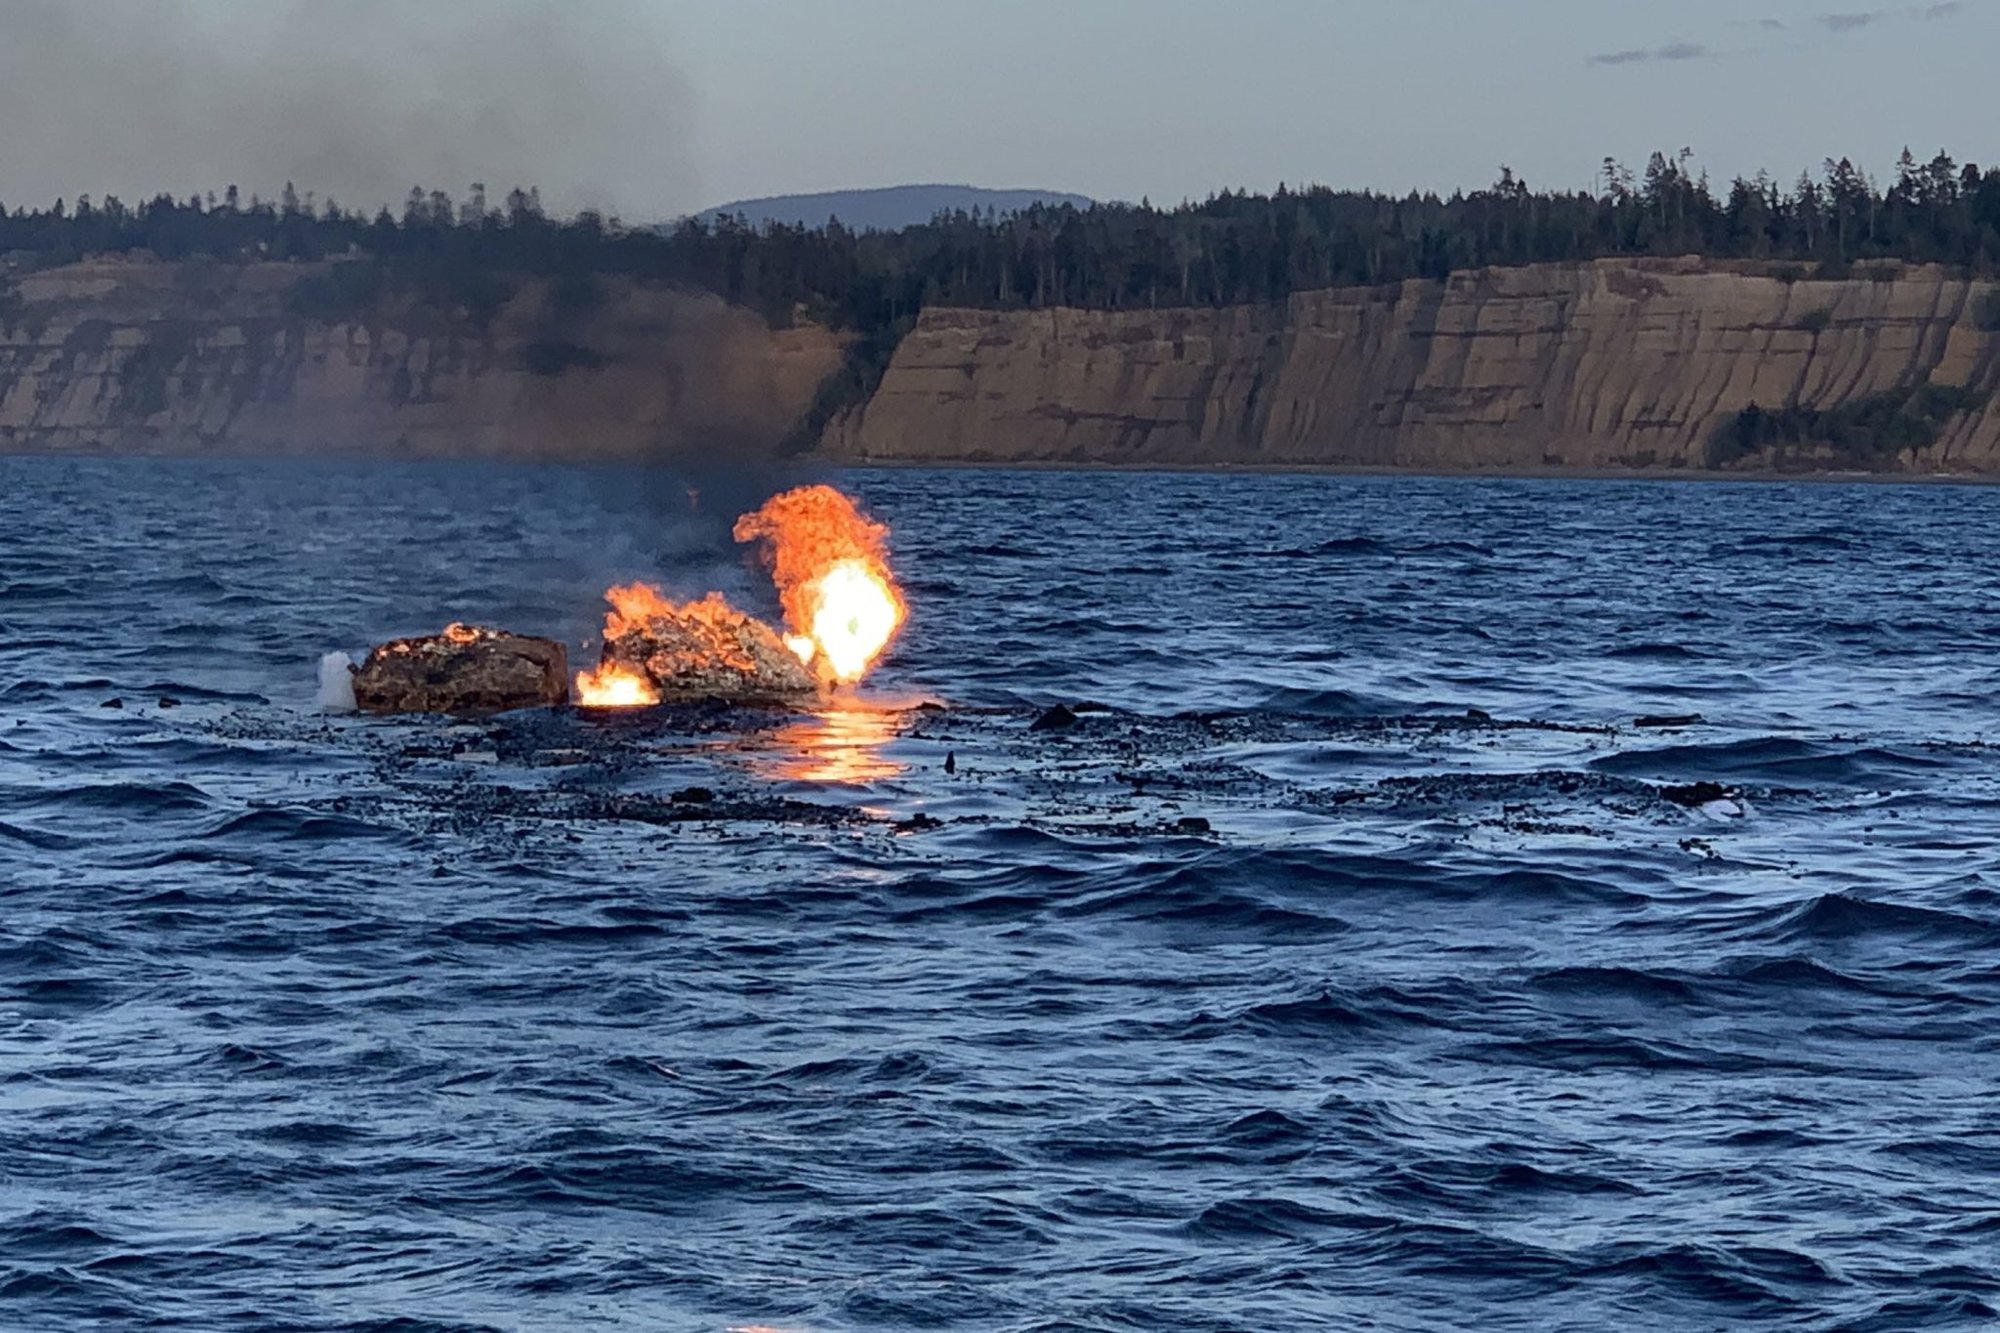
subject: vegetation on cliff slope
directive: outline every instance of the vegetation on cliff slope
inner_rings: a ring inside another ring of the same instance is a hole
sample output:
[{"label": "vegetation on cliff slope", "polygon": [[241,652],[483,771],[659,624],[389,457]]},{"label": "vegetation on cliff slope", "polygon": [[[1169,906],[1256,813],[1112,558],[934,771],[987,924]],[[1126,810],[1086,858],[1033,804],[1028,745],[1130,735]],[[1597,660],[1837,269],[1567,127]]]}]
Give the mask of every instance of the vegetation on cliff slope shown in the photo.
[{"label": "vegetation on cliff slope", "polygon": [[1782,456],[1787,450],[1825,448],[1837,458],[1862,467],[1878,467],[1897,453],[1934,444],[1945,424],[1956,415],[1983,407],[1989,395],[1966,387],[1933,384],[1926,382],[1859,397],[1824,409],[1791,404],[1771,410],[1754,404],[1724,421],[1709,443],[1708,464],[1719,467],[1768,454]]}]

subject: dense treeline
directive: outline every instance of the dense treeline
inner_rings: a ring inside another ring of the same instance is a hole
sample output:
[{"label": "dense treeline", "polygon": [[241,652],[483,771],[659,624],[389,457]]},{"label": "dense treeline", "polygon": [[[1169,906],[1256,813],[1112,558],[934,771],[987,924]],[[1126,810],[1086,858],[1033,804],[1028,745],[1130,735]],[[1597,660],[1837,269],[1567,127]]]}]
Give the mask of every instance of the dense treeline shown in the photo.
[{"label": "dense treeline", "polygon": [[1826,163],[1824,182],[1804,175],[1787,191],[1764,176],[1734,182],[1723,196],[1691,169],[1689,156],[1654,155],[1641,180],[1607,159],[1601,193],[1537,193],[1504,167],[1496,184],[1472,194],[1391,196],[1319,188],[1260,195],[1228,193],[1171,210],[1108,205],[1085,211],[1034,210],[1010,219],[943,218],[900,235],[892,272],[919,276],[921,301],[973,305],[1128,307],[1223,304],[1278,299],[1296,290],[1443,277],[1459,269],[1629,255],[1683,255],[1784,261],[1801,266],[1800,276],[1835,276],[1869,258],[1941,263],[1983,271],[2000,270],[2000,172],[1959,165],[1943,154],[1920,166],[1906,151],[1893,184],[1884,191],[1845,160]]},{"label": "dense treeline", "polygon": [[1228,192],[1170,209],[1128,205],[1037,207],[1014,216],[952,214],[894,233],[773,225],[756,230],[735,219],[636,229],[588,211],[564,220],[548,216],[533,193],[516,190],[494,205],[478,185],[465,200],[413,190],[400,213],[359,214],[286,190],[281,200],[162,196],[132,208],[114,198],[0,212],[0,253],[39,264],[140,249],[167,258],[373,259],[306,294],[327,313],[372,298],[383,281],[413,282],[481,317],[505,300],[512,273],[567,277],[572,291],[600,272],[697,285],[784,319],[801,306],[814,317],[881,336],[928,304],[1120,307],[1223,304],[1276,299],[1296,290],[1442,276],[1463,268],[1624,255],[1700,255],[1798,264],[1798,276],[1834,276],[1865,260],[1934,261],[1982,272],[2000,271],[2000,173],[1938,155],[1924,164],[1906,152],[1885,187],[1842,159],[1784,189],[1764,175],[1715,191],[1686,154],[1654,156],[1640,177],[1607,159],[1598,192],[1537,192],[1504,168],[1496,184],[1470,194],[1393,196],[1316,187],[1264,195]]}]

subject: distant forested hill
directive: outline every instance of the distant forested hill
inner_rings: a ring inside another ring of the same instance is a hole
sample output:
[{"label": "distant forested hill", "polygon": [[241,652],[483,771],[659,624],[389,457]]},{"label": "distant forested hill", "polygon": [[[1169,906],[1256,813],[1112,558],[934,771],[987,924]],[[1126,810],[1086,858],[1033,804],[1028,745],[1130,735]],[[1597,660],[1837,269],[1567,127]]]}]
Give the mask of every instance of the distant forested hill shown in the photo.
[{"label": "distant forested hill", "polygon": [[852,231],[892,231],[927,222],[942,213],[1019,213],[1037,205],[1088,208],[1094,202],[1085,196],[1054,191],[992,189],[961,185],[916,184],[880,188],[796,194],[736,201],[710,209],[698,215],[704,222],[741,215],[755,228],[771,223],[820,227],[834,217]]}]

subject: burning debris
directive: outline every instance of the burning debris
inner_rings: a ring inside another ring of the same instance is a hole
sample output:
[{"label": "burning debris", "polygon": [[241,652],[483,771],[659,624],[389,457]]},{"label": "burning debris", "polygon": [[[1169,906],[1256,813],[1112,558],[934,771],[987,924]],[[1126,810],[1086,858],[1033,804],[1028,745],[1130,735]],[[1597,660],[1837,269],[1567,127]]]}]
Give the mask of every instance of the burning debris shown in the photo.
[{"label": "burning debris", "polygon": [[735,608],[719,592],[691,602],[676,603],[640,582],[610,589],[600,666],[577,676],[576,699],[588,707],[623,707],[710,698],[743,702],[797,699],[825,687],[859,680],[884,650],[906,617],[906,605],[885,560],[886,527],[863,516],[848,497],[828,485],[789,490],[737,521],[733,534],[739,542],[759,541],[784,611],[785,634]]},{"label": "burning debris", "polygon": [[353,699],[359,710],[378,713],[414,712],[474,714],[564,703],[569,699],[567,652],[558,641],[454,623],[439,634],[394,640],[374,648],[352,675]]},{"label": "burning debris", "polygon": [[812,696],[818,683],[769,625],[736,610],[717,592],[695,602],[674,603],[643,582],[610,589],[601,662],[596,670],[578,673],[576,695],[586,706],[626,706],[720,698],[738,701],[775,701]]},{"label": "burning debris", "polygon": [[[887,646],[906,616],[906,605],[886,562],[887,527],[863,516],[848,497],[826,485],[787,490],[735,524],[738,542],[758,542],[785,615],[783,631],[732,606],[721,593],[677,603],[647,583],[610,588],[599,664],[575,676],[576,702],[591,708],[637,707],[669,702],[785,703],[806,701],[823,689],[860,680]],[[352,705],[371,712],[477,713],[564,703],[570,698],[566,652],[556,641],[454,624],[438,635],[392,641],[373,650],[352,676]],[[348,703],[335,679],[350,669],[330,655],[322,664],[322,700],[331,708]]]}]

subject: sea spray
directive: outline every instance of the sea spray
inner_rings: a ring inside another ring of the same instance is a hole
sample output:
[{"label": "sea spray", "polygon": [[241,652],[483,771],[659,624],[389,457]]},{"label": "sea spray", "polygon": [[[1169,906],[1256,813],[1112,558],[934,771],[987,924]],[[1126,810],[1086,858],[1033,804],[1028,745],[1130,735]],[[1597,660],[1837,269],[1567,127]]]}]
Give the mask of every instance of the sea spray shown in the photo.
[{"label": "sea spray", "polygon": [[353,684],[353,661],[347,652],[333,651],[323,655],[319,664],[318,703],[325,710],[335,712],[351,712],[357,710]]}]

